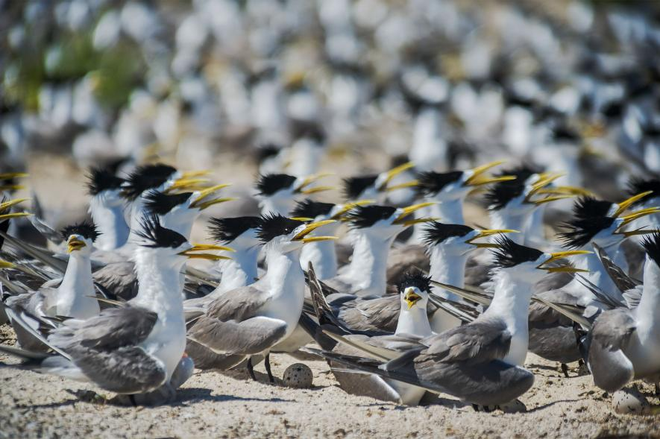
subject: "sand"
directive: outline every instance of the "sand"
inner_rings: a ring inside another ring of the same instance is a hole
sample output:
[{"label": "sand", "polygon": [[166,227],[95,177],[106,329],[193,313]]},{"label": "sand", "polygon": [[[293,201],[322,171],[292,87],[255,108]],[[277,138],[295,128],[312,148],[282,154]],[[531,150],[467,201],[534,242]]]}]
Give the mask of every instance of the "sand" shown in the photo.
[{"label": "sand", "polygon": [[[475,412],[472,408],[446,396],[433,405],[411,408],[346,394],[339,389],[325,361],[305,361],[314,371],[314,388],[306,390],[285,388],[280,384],[269,384],[264,373],[258,373],[259,382],[251,381],[243,371],[227,374],[198,371],[179,391],[176,402],[166,406],[152,408],[115,406],[94,395],[94,386],[16,368],[16,360],[0,356],[0,438],[149,437],[334,437],[338,438],[505,437],[599,437],[647,435],[660,436],[659,418],[613,414],[608,394],[594,386],[590,376],[577,376],[577,367],[571,368],[571,378],[564,378],[556,365],[530,354],[527,365],[536,377],[535,386],[520,399],[528,408],[528,413],[512,414]],[[34,186],[46,208],[56,208],[60,202],[73,211],[84,212],[84,197],[81,173],[60,157],[42,155],[32,159],[30,168]],[[237,175],[234,163],[222,160],[214,166],[218,181],[250,181],[255,173],[246,166]],[[276,377],[281,378],[286,366],[300,361],[286,355],[273,355],[273,369]],[[7,325],[0,327],[0,342],[13,343],[13,332]],[[648,385],[639,386],[654,405],[660,403]],[[204,239],[204,228],[202,223],[195,225],[196,238]],[[357,171],[349,166],[341,168],[345,175]],[[200,167],[200,163],[192,163],[189,168]],[[476,221],[483,221],[473,215],[468,215]],[[258,372],[263,372],[263,366],[257,366]]]}]

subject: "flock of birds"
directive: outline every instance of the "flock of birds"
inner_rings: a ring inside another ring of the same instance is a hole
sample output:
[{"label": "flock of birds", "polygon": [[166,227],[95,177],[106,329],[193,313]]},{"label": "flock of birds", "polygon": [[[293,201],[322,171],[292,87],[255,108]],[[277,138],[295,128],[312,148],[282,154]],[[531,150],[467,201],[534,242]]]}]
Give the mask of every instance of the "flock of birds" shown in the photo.
[{"label": "flock of birds", "polygon": [[[74,0],[0,5],[20,17],[2,37],[8,47],[0,125],[2,157],[0,220],[0,323],[12,325],[18,346],[0,345],[0,352],[23,359],[19,367],[91,383],[134,404],[168,404],[195,369],[246,369],[252,377],[260,361],[273,382],[269,354],[303,351],[326,359],[344,392],[417,406],[428,393],[450,395],[480,410],[522,410],[519,397],[532,387],[535,377],[524,365],[528,352],[557,363],[568,377],[568,363],[582,362],[598,388],[634,399],[640,412],[650,412],[644,395],[630,391],[634,380],[660,381],[660,120],[657,52],[660,30],[653,15],[569,1],[567,23],[522,6],[503,4],[493,11],[449,1],[417,0],[402,8],[380,0],[334,1],[198,0],[170,33],[171,22],[155,3],[129,0],[112,9],[103,1]],[[15,102],[22,63],[12,59],[62,31],[86,34],[95,52],[136,45],[146,64],[125,105],[111,110],[97,96],[108,76],[99,71],[68,77],[66,47],[52,47],[45,52],[37,115]],[[78,164],[88,171],[89,220],[57,230],[35,202],[30,213],[19,208],[27,200],[15,197],[29,146],[65,143]],[[184,172],[152,159],[177,150],[175,163],[220,140],[244,146],[241,155],[257,158],[259,178],[249,187],[227,189],[253,203],[236,203],[202,171]],[[363,163],[378,155],[392,162],[388,171],[359,174],[343,180],[341,204],[318,201],[333,146],[360,144],[369,130],[379,133],[380,150],[364,148]],[[209,218],[208,232],[213,244],[191,244],[192,226],[204,210],[223,203],[241,205],[228,215]],[[463,207],[478,192],[489,215],[466,222]],[[26,224],[41,234],[49,248],[24,234]],[[186,265],[188,258],[218,262],[209,266]],[[227,134],[236,127],[244,128],[240,137]]]},{"label": "flock of birds", "polygon": [[[212,185],[204,172],[183,172],[164,164],[141,165],[125,178],[100,168],[89,171],[90,221],[71,225],[58,233],[38,218],[18,209],[24,199],[4,198],[0,219],[3,319],[14,327],[19,347],[0,345],[1,352],[23,359],[22,367],[95,384],[101,389],[124,395],[134,404],[169,403],[195,368],[225,370],[244,367],[255,380],[254,366],[262,361],[272,383],[269,354],[304,351],[326,359],[343,391],[416,406],[427,392],[447,394],[472,404],[478,410],[521,410],[520,397],[533,385],[534,375],[523,366],[529,351],[560,364],[568,377],[566,363],[584,360],[597,387],[616,393],[640,378],[657,383],[660,372],[660,287],[659,180],[632,180],[628,199],[614,204],[585,194],[586,190],[554,183],[562,174],[542,172],[524,164],[490,174],[500,161],[465,170],[419,172],[416,179],[394,185],[395,178],[414,166],[410,162],[379,174],[344,179],[346,202],[336,205],[302,197],[328,189],[315,183],[327,174],[296,177],[286,174],[261,174],[255,186],[262,215],[212,218],[208,229],[215,244],[190,244],[191,228],[203,209],[233,200],[218,194],[227,184]],[[558,241],[545,241],[542,246],[529,244],[545,238],[534,226],[534,214],[543,206],[577,196],[571,217],[562,223]],[[463,221],[463,203],[471,192],[484,187],[492,229],[472,228]],[[25,216],[60,248],[53,252],[8,234],[11,222]],[[388,193],[413,189],[416,203],[400,208],[383,203]],[[219,261],[211,270],[185,266],[188,259]],[[336,241],[340,223],[349,225],[346,239]],[[25,175],[3,173],[2,179],[21,178]]]}]

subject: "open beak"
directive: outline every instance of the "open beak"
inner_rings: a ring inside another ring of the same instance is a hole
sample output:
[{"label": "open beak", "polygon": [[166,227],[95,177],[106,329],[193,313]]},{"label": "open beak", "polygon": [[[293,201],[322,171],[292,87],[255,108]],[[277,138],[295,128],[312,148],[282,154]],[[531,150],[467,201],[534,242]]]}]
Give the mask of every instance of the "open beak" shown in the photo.
[{"label": "open beak", "polygon": [[208,199],[211,195],[224,188],[229,186],[229,184],[220,184],[215,186],[202,190],[197,198],[191,203],[191,207],[196,208],[203,210],[214,205],[230,201],[236,200],[236,198],[231,197]]},{"label": "open beak", "polygon": [[335,187],[329,186],[319,186],[311,188],[307,187],[320,179],[329,176],[334,175],[330,173],[318,173],[320,174],[315,174],[305,177],[302,182],[295,190],[295,192],[307,195],[335,189]]},{"label": "open beak", "polygon": [[539,205],[553,201],[572,197],[574,195],[559,195],[543,198],[545,199],[533,200],[532,197],[538,194],[554,181],[565,175],[561,173],[554,174],[542,173],[538,181],[532,185],[532,188],[526,196],[524,202]]},{"label": "open beak", "polygon": [[613,215],[614,217],[618,217],[633,204],[643,198],[653,193],[653,191],[646,191],[633,196],[625,200],[618,204],[618,208]]},{"label": "open beak", "polygon": [[491,169],[504,163],[504,160],[498,160],[472,169],[472,175],[465,181],[465,185],[475,187],[506,181],[511,181],[516,179],[516,176],[508,175],[497,177],[485,177],[484,174]]},{"label": "open beak", "polygon": [[656,207],[649,208],[643,209],[619,218],[623,220],[617,228],[614,233],[624,235],[626,238],[631,236],[651,234],[658,230],[652,229],[639,229],[631,231],[623,231],[622,229],[629,224],[634,221],[645,216],[646,216],[660,212],[660,208]]},{"label": "open beak", "polygon": [[294,236],[293,241],[301,241],[304,243],[323,241],[330,240],[334,240],[338,238],[334,236],[306,236],[318,228],[328,224],[334,223],[334,220],[324,220],[307,224],[304,229]]},{"label": "open beak", "polygon": [[407,304],[408,305],[408,309],[411,309],[422,297],[414,292],[412,288],[407,288],[404,294],[404,300]]},{"label": "open beak", "polygon": [[559,195],[589,196],[595,196],[592,192],[586,189],[578,187],[572,186],[564,185],[550,188],[546,188],[542,189],[537,192],[538,194]]},{"label": "open beak", "polygon": [[495,243],[481,243],[473,242],[477,239],[491,236],[499,234],[514,233],[521,233],[517,230],[509,229],[487,229],[485,230],[478,230],[478,235],[466,241],[466,243],[470,244],[479,248],[500,248],[499,244]]},{"label": "open beak", "polygon": [[176,191],[200,191],[204,190],[208,188],[208,184],[210,180],[205,178],[198,178],[190,179],[180,178],[174,182],[171,186],[164,191],[166,193],[170,193]]},{"label": "open beak", "polygon": [[85,243],[77,238],[73,237],[71,237],[68,241],[68,247],[67,252],[70,253],[77,251],[87,246]]},{"label": "open beak", "polygon": [[569,273],[588,272],[588,270],[580,269],[567,265],[566,266],[550,267],[545,266],[550,263],[565,259],[570,256],[580,255],[591,254],[592,252],[584,250],[573,250],[571,251],[564,251],[560,252],[550,253],[551,257],[536,268],[540,269],[545,270],[549,273],[565,272]]},{"label": "open beak", "polygon": [[199,171],[191,171],[183,172],[181,178],[184,179],[192,179],[206,176],[211,174],[213,172],[210,170],[203,170]]},{"label": "open beak", "polygon": [[341,220],[345,214],[356,207],[375,203],[375,200],[360,200],[344,204],[338,212],[334,215],[333,215],[331,219],[336,220]]},{"label": "open beak", "polygon": [[[385,173],[385,178],[384,180],[377,189],[380,191],[394,190],[392,189],[388,189],[388,183],[395,177],[405,171],[414,167],[414,165],[412,162],[408,162],[391,169]],[[403,186],[406,187],[412,187],[410,186]],[[396,186],[401,186],[400,184]]]},{"label": "open beak", "polygon": [[20,199],[16,199],[12,200],[2,203],[0,203],[0,212],[4,211],[22,202],[30,200],[29,198],[24,198]]},{"label": "open beak", "polygon": [[416,224],[433,220],[432,218],[422,218],[406,220],[406,218],[413,214],[416,211],[423,208],[436,204],[438,204],[434,202],[425,202],[406,207],[402,209],[402,213],[393,221],[393,224],[403,225],[406,227]]},{"label": "open beak", "polygon": [[222,255],[218,255],[211,253],[195,253],[201,251],[222,251],[235,252],[232,248],[224,246],[215,245],[211,244],[194,244],[190,249],[180,252],[179,255],[187,256],[190,259],[202,259],[215,261],[220,260],[224,260],[231,259],[230,257]]}]

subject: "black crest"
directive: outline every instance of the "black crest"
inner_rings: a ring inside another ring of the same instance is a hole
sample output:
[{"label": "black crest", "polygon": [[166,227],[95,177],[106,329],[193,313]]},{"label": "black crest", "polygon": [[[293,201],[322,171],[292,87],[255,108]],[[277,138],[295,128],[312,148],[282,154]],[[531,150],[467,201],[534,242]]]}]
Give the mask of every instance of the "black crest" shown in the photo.
[{"label": "black crest", "polygon": [[493,251],[495,258],[495,266],[503,268],[510,268],[525,262],[535,261],[544,253],[539,250],[521,245],[516,243],[507,237],[502,236],[497,238],[497,243],[500,247]]},{"label": "black crest", "polygon": [[76,224],[65,227],[61,230],[61,235],[65,241],[72,235],[76,234],[82,236],[87,239],[89,239],[93,242],[97,239],[100,233],[94,224],[89,222],[82,222]]},{"label": "black crest", "polygon": [[266,215],[261,218],[261,223],[258,230],[258,235],[262,242],[267,243],[279,236],[289,234],[299,226],[304,224],[304,222],[299,221],[284,217],[284,216],[276,214],[272,214],[270,215]]},{"label": "black crest", "polygon": [[122,196],[130,200],[135,200],[145,191],[149,189],[154,189],[160,186],[168,180],[177,170],[172,166],[161,164],[139,166],[135,171],[128,176],[122,190]]},{"label": "black crest", "polygon": [[422,172],[418,174],[417,179],[419,183],[416,189],[418,196],[431,196],[439,193],[446,186],[459,180],[464,175],[463,171],[454,171],[443,173],[439,173],[430,171],[428,172]]},{"label": "black crest", "polygon": [[578,198],[573,207],[573,213],[576,219],[586,219],[596,217],[606,217],[611,209],[613,203],[609,202],[610,201],[599,200],[593,197],[587,196]]},{"label": "black crest", "polygon": [[216,241],[220,242],[229,243],[235,240],[239,236],[249,229],[257,229],[261,225],[261,221],[260,217],[243,216],[245,217],[223,218],[211,218],[209,229],[211,235]]},{"label": "black crest", "polygon": [[539,167],[528,164],[522,164],[522,165],[512,168],[501,170],[493,175],[499,177],[507,175],[512,175],[516,177],[516,179],[505,183],[520,184],[524,184],[526,180],[532,176],[532,175],[541,173],[543,170]]},{"label": "black crest", "polygon": [[498,210],[502,209],[510,202],[523,194],[525,187],[519,180],[513,180],[511,181],[506,181],[497,183],[492,185],[484,197],[487,205],[490,210]]},{"label": "black crest", "polygon": [[653,193],[635,202],[632,206],[638,206],[650,200],[655,198],[660,197],[660,179],[652,179],[646,180],[639,178],[634,178],[629,181],[628,186],[628,194],[631,196],[637,195],[637,194],[649,191],[653,191]]},{"label": "black crest", "polygon": [[574,143],[579,142],[581,139],[579,133],[567,125],[561,124],[553,129],[553,140],[563,142]]},{"label": "black crest", "polygon": [[351,210],[346,216],[350,220],[350,225],[354,228],[367,228],[372,226],[377,222],[391,217],[395,212],[397,208],[389,206],[367,205],[369,206],[359,206]]},{"label": "black crest", "polygon": [[642,245],[644,249],[647,254],[656,264],[656,265],[660,266],[660,233],[655,232],[651,235],[644,238]]},{"label": "black crest", "polygon": [[146,241],[140,244],[142,247],[156,248],[176,248],[187,242],[186,238],[177,232],[162,226],[158,217],[154,215],[150,216],[145,216],[140,222],[140,229],[137,233],[137,235]]},{"label": "black crest", "polygon": [[475,230],[468,226],[457,224],[446,224],[436,221],[434,221],[426,224],[428,225],[423,229],[424,241],[427,245],[432,246],[437,245],[452,237],[461,237],[466,235]]},{"label": "black crest", "polygon": [[257,150],[257,157],[258,163],[261,163],[269,158],[277,156],[282,150],[282,147],[272,143],[268,143],[258,147]]},{"label": "black crest", "polygon": [[124,182],[122,178],[115,176],[111,170],[102,168],[92,168],[88,175],[88,184],[87,182],[88,193],[93,196],[97,195],[102,192],[108,190],[114,190],[119,189]]},{"label": "black crest", "polygon": [[297,178],[287,174],[269,174],[265,175],[261,175],[256,185],[256,189],[258,190],[260,195],[267,196],[272,195],[281,190],[291,187]]},{"label": "black crest", "polygon": [[297,203],[295,207],[291,213],[291,216],[296,217],[315,218],[320,215],[328,215],[335,206],[334,204],[328,203],[317,202],[310,199],[305,200]]},{"label": "black crest", "polygon": [[421,291],[430,292],[431,286],[430,284],[431,278],[430,276],[425,276],[424,273],[419,270],[412,270],[414,271],[409,271],[404,274],[403,277],[397,286],[400,293],[404,292],[406,288],[411,287],[417,287]]},{"label": "black crest", "polygon": [[611,226],[616,219],[612,217],[603,216],[599,217],[576,218],[563,224],[565,231],[559,232],[559,237],[562,242],[563,247],[568,248],[580,248],[586,245],[592,240],[595,235]]},{"label": "black crest", "polygon": [[353,177],[347,178],[343,180],[344,186],[343,194],[346,200],[353,200],[357,199],[364,190],[375,183],[375,182],[379,175],[370,175],[368,176],[363,176]]},{"label": "black crest", "polygon": [[170,212],[173,208],[186,202],[193,194],[189,192],[178,194],[168,194],[158,191],[149,191],[144,199],[144,206],[148,213],[154,215],[164,215]]}]

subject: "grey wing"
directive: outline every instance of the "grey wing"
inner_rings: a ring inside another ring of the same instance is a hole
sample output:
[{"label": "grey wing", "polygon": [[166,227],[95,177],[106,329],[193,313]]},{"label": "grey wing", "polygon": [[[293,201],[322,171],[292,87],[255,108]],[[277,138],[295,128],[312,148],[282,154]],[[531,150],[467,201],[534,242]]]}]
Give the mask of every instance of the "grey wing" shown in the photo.
[{"label": "grey wing", "polygon": [[145,340],[151,332],[158,318],[156,313],[139,307],[128,306],[121,308],[110,308],[102,311],[99,315],[83,321],[79,320],[71,320],[67,321],[49,336],[48,341],[66,352],[82,348],[84,350],[89,349],[101,351],[108,351],[125,347],[137,345]]},{"label": "grey wing", "polygon": [[339,310],[338,317],[341,320],[350,328],[357,331],[372,331],[393,333],[396,329],[400,308],[400,300],[397,294],[373,299],[366,299],[362,300],[358,299],[353,302],[348,302]]},{"label": "grey wing", "polygon": [[127,300],[134,298],[137,293],[138,280],[134,268],[134,263],[129,261],[111,263],[97,270],[93,274],[94,281],[111,292],[118,297]]},{"label": "grey wing", "polygon": [[608,275],[619,290],[622,292],[632,289],[641,284],[641,282],[637,281],[626,274],[620,267],[616,265],[603,249],[596,244],[592,245],[597,251],[598,256]]},{"label": "grey wing", "polygon": [[629,309],[619,308],[601,313],[595,321],[588,340],[589,347],[588,358],[588,363],[594,379],[594,383],[599,387],[609,392],[613,392],[619,390],[627,384],[634,376],[633,364],[626,356],[624,352],[630,341],[632,335],[636,330],[636,325]]},{"label": "grey wing", "polygon": [[634,288],[627,290],[622,294],[628,306],[628,308],[633,309],[637,307],[640,303],[643,291],[643,285],[639,285]]},{"label": "grey wing", "polygon": [[287,328],[285,322],[281,320],[257,316],[239,322],[234,320],[224,321],[207,315],[199,319],[188,331],[188,338],[219,354],[234,355],[251,355],[258,354],[270,348],[285,337]]},{"label": "grey wing", "polygon": [[483,363],[504,358],[508,353],[510,346],[511,336],[504,323],[498,320],[482,319],[469,324],[451,329],[440,334],[428,337],[421,342],[429,347],[421,353],[417,360],[424,362],[428,361],[448,363],[458,362],[468,364],[476,364]]},{"label": "grey wing", "polygon": [[392,335],[387,335],[370,337],[363,335],[347,335],[345,338],[352,341],[360,341],[374,346],[392,351],[403,352],[413,349],[417,349],[421,347],[420,343],[422,338],[411,335],[396,335]]},{"label": "grey wing", "polygon": [[[572,320],[539,301],[531,301],[528,318],[529,336],[529,350],[535,354],[551,361],[558,361],[562,363],[569,363],[580,359],[580,354],[577,344]],[[572,295],[562,290],[552,290],[535,295],[548,301],[559,304],[577,306],[579,300]]]},{"label": "grey wing", "polygon": [[225,293],[208,304],[206,316],[223,321],[235,320],[239,322],[255,316],[257,311],[263,307],[271,298],[268,292],[259,288],[258,282],[249,286],[242,287]]}]

